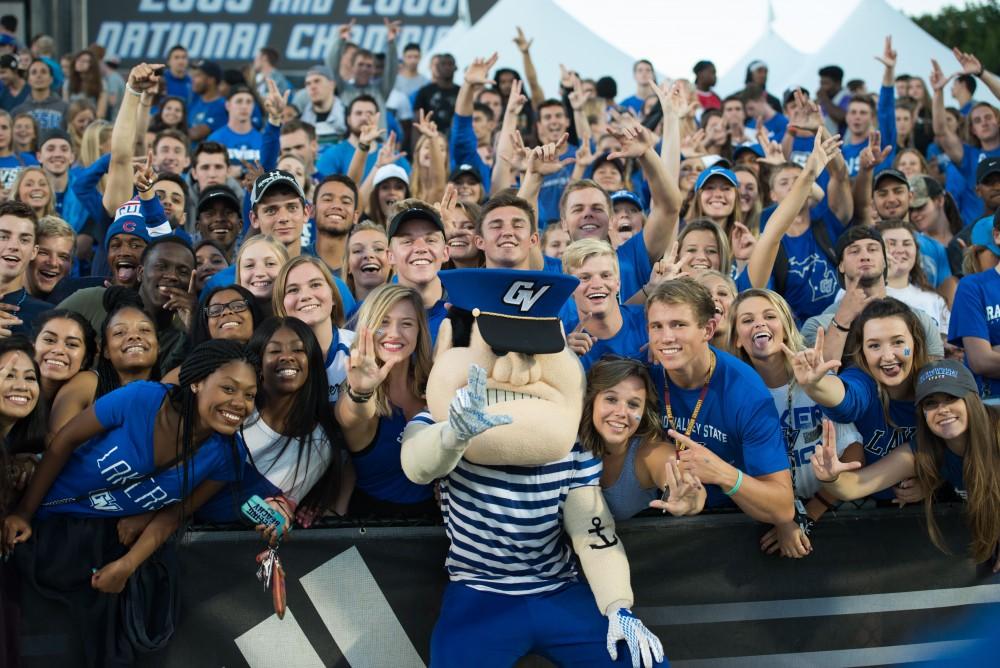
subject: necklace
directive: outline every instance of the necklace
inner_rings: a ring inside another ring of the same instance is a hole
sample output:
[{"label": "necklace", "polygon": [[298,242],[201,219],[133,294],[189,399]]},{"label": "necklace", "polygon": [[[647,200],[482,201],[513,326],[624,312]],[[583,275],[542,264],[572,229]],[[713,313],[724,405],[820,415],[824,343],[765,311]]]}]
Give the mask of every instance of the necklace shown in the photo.
[{"label": "necklace", "polygon": [[[707,376],[684,433],[685,438],[689,438],[694,428],[696,421],[707,395],[708,388],[716,366],[716,356],[713,352]],[[679,431],[676,426],[670,400],[669,389],[669,379],[665,368],[664,371],[664,405],[669,428],[675,431]],[[682,450],[686,447],[683,443],[674,442],[677,450]]]}]

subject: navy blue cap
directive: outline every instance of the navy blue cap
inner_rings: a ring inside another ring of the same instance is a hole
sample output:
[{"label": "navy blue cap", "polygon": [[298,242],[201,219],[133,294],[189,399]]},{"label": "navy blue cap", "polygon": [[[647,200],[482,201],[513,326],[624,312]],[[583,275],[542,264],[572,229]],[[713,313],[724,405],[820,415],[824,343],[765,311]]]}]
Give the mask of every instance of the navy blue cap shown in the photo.
[{"label": "navy blue cap", "polygon": [[969,393],[978,393],[979,389],[971,372],[960,362],[953,360],[939,360],[923,367],[919,370],[915,389],[915,403],[919,403],[929,395],[937,393],[943,393],[955,397],[963,397]]},{"label": "navy blue cap", "polygon": [[565,346],[565,340],[558,314],[579,283],[578,279],[569,275],[540,271],[477,268],[445,271],[438,273],[448,295],[447,299],[453,306],[472,312],[484,341],[495,350],[528,354],[550,354],[562,351]]},{"label": "navy blue cap", "polygon": [[140,238],[149,243],[151,239],[146,226],[144,217],[141,212],[141,205],[139,200],[131,200],[121,205],[116,211],[114,221],[109,227],[104,240],[104,247],[107,248],[111,239],[115,236],[121,234],[129,234]]},{"label": "navy blue cap", "polygon": [[715,164],[702,171],[698,177],[695,184],[695,190],[700,191],[708,179],[714,176],[721,176],[731,183],[735,187],[739,187],[738,179],[733,171],[722,165]]},{"label": "navy blue cap", "polygon": [[610,195],[611,201],[613,206],[620,202],[628,202],[632,204],[642,211],[643,207],[640,198],[634,193],[628,190],[621,189],[614,192]]}]

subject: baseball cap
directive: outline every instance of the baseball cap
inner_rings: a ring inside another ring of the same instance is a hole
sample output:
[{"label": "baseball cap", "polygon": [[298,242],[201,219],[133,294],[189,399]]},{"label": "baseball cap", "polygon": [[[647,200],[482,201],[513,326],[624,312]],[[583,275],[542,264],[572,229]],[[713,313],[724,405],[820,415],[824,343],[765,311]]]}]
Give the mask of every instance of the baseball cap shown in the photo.
[{"label": "baseball cap", "polygon": [[925,175],[916,175],[909,179],[909,185],[911,193],[910,209],[923,207],[928,201],[941,195],[943,192],[941,185],[934,179]]},{"label": "baseball cap", "polygon": [[298,182],[292,174],[283,170],[272,170],[261,175],[255,181],[251,193],[251,208],[256,207],[257,204],[269,190],[276,186],[284,186],[292,189],[296,194],[300,198],[304,201],[306,196]]},{"label": "baseball cap", "polygon": [[856,242],[868,239],[878,241],[885,251],[884,240],[877,228],[871,226],[861,225],[854,225],[850,227],[838,238],[834,248],[835,255],[838,265],[842,261],[844,252],[847,247]]},{"label": "baseball cap", "polygon": [[0,56],[0,69],[7,69],[20,70],[18,58],[12,54],[4,54]]},{"label": "baseball cap", "polygon": [[307,70],[306,77],[315,74],[320,75],[332,81],[334,80],[334,75],[331,69],[324,65],[314,65]]},{"label": "baseball cap", "polygon": [[995,216],[987,216],[974,223],[971,235],[971,241],[973,245],[988,247],[994,254],[1000,257],[1000,248],[994,240],[994,224]]},{"label": "baseball cap", "polygon": [[944,393],[954,397],[963,397],[970,392],[978,393],[978,387],[972,374],[964,364],[954,360],[940,360],[926,365],[919,370],[917,377],[915,392],[915,403],[919,403],[928,396],[935,393]]},{"label": "baseball cap", "polygon": [[448,301],[454,306],[471,312],[485,342],[495,350],[531,354],[553,354],[564,350],[565,341],[558,313],[579,283],[577,278],[568,275],[541,271],[475,268],[444,271],[439,274],[448,296]]},{"label": "baseball cap", "polygon": [[437,211],[426,205],[416,205],[407,208],[395,214],[389,223],[387,230],[387,238],[390,239],[396,235],[400,226],[404,223],[413,220],[423,220],[431,222],[443,233],[445,233],[445,227]]},{"label": "baseball cap", "polygon": [[61,139],[72,145],[72,142],[68,133],[58,128],[52,128],[42,132],[40,138],[38,145],[38,149],[41,150],[42,146],[50,140]]},{"label": "baseball cap", "polygon": [[892,178],[908,186],[909,188],[909,181],[905,175],[899,170],[892,168],[887,168],[875,175],[872,186],[873,191],[877,189],[880,182],[887,178]]},{"label": "baseball cap", "polygon": [[724,178],[735,187],[739,186],[737,177],[733,171],[722,165],[715,164],[702,171],[698,177],[695,184],[695,190],[700,191],[710,177],[719,176]]},{"label": "baseball cap", "polygon": [[225,203],[238,213],[242,214],[242,207],[240,202],[232,191],[227,186],[218,185],[207,188],[203,191],[199,198],[195,214],[199,214],[215,202],[220,201]]},{"label": "baseball cap", "polygon": [[151,239],[147,230],[144,217],[141,212],[141,204],[138,199],[133,199],[121,205],[116,211],[114,220],[105,235],[104,246],[106,250],[112,238],[120,234],[129,234],[140,238],[149,243]]},{"label": "baseball cap", "polygon": [[453,182],[463,175],[468,175],[474,177],[478,183],[482,184],[482,177],[478,170],[472,164],[464,163],[455,168],[450,175],[448,179],[449,182]]},{"label": "baseball cap", "polygon": [[734,161],[738,160],[740,155],[746,152],[753,152],[757,157],[764,158],[766,153],[758,142],[753,144],[744,144],[733,147],[733,151],[732,155]]},{"label": "baseball cap", "polygon": [[976,173],[976,183],[979,184],[988,176],[996,173],[1000,173],[1000,157],[988,157],[979,162]]},{"label": "baseball cap", "polygon": [[403,168],[395,164],[384,165],[377,170],[373,178],[373,188],[378,186],[383,182],[391,178],[396,178],[402,181],[409,187],[409,176]]},{"label": "baseball cap", "polygon": [[204,74],[213,78],[218,82],[223,81],[223,72],[221,66],[212,61],[202,59],[197,61],[192,65],[192,69],[203,71]]},{"label": "baseball cap", "polygon": [[640,210],[638,211],[643,211],[643,207],[641,201],[637,195],[630,191],[622,189],[616,191],[610,195],[612,204],[613,206],[621,202],[627,202],[632,204]]},{"label": "baseball cap", "polygon": [[747,67],[747,72],[753,72],[760,69],[769,69],[767,63],[761,60],[752,60]]}]

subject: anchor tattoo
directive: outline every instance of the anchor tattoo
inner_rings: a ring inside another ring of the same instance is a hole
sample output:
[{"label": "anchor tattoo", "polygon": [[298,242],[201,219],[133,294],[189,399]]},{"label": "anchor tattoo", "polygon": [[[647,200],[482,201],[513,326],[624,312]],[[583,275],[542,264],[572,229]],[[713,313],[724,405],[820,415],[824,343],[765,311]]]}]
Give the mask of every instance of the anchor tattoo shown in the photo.
[{"label": "anchor tattoo", "polygon": [[618,537],[613,535],[613,540],[610,540],[602,533],[606,527],[603,527],[601,520],[599,517],[592,518],[593,529],[588,530],[588,534],[593,534],[604,543],[600,545],[589,545],[590,548],[598,550],[608,548],[617,545],[619,541]]}]

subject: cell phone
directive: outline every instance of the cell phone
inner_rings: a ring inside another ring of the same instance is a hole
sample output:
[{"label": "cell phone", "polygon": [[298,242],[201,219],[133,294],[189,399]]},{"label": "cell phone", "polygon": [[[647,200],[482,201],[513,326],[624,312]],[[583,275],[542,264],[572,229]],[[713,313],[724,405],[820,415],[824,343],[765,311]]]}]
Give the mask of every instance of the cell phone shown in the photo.
[{"label": "cell phone", "polygon": [[151,67],[153,74],[157,75],[161,75],[165,70],[166,69],[166,65],[159,65]]},{"label": "cell phone", "polygon": [[280,538],[284,529],[285,519],[283,515],[273,508],[257,495],[254,495],[242,505],[241,510],[244,516],[249,520],[256,525],[276,525],[276,536]]}]

